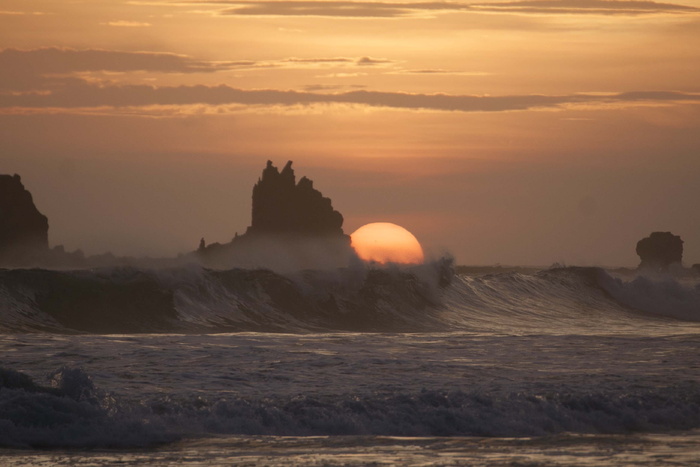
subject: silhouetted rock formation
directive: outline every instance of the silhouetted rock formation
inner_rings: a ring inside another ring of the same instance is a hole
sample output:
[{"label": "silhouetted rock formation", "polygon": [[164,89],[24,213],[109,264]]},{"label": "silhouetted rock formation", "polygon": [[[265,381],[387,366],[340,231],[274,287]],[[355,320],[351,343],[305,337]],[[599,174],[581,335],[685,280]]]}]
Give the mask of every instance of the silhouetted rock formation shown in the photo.
[{"label": "silhouetted rock formation", "polygon": [[641,260],[639,267],[641,269],[649,269],[661,271],[667,271],[672,264],[681,264],[683,251],[683,242],[679,236],[674,235],[670,232],[654,232],[648,237],[644,238],[637,243],[636,252],[639,256]]},{"label": "silhouetted rock formation", "polygon": [[313,187],[313,182],[306,177],[302,177],[297,185],[291,160],[287,163],[281,172],[269,161],[261,177],[253,188],[252,203],[252,222],[246,233],[248,235],[275,234],[298,234],[306,236],[343,236],[342,228],[343,218],[341,214],[333,209],[330,199],[322,196],[320,192]]},{"label": "silhouetted rock formation", "polygon": [[219,267],[241,266],[246,267],[266,267],[279,270],[346,266],[355,255],[350,245],[350,238],[342,230],[343,216],[333,208],[331,201],[314,188],[311,180],[303,176],[297,184],[291,160],[280,172],[269,160],[261,176],[253,188],[252,203],[252,221],[245,234],[236,237],[228,244],[213,243],[208,245],[201,241],[197,253],[207,265]]},{"label": "silhouetted rock formation", "polygon": [[31,193],[24,188],[19,175],[0,175],[0,264],[11,265],[29,263],[42,256],[48,251],[48,231],[49,227],[47,217],[40,213],[34,204]]}]

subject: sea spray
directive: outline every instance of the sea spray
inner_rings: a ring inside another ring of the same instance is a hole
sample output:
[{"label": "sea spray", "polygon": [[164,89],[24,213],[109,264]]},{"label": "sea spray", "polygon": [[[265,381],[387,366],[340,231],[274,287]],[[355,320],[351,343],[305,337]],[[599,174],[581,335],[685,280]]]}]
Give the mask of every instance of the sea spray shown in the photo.
[{"label": "sea spray", "polygon": [[38,332],[148,333],[169,332],[339,332],[343,331],[410,332],[530,329],[569,331],[594,330],[604,323],[612,332],[645,322],[651,325],[665,319],[700,321],[700,285],[691,278],[682,281],[672,277],[659,278],[614,276],[600,268],[567,267],[531,273],[509,272],[480,275],[454,275],[450,257],[410,267],[395,265],[380,266],[363,264],[341,269],[299,271],[283,274],[263,269],[211,270],[195,265],[164,269],[146,269],[123,267],[73,271],[31,270],[0,270],[0,331],[5,332]]},{"label": "sea spray", "polygon": [[237,396],[211,397],[194,394],[187,396],[159,395],[120,400],[95,388],[88,374],[78,368],[62,368],[53,375],[56,387],[41,386],[22,373],[0,368],[0,447],[104,447],[121,448],[150,446],[185,438],[218,435],[313,436],[483,436],[488,437],[539,436],[569,432],[582,434],[652,432],[700,428],[700,386],[692,382],[661,388],[638,388],[621,391],[615,388],[579,389],[552,386],[535,389],[511,391],[503,388],[487,392],[467,389],[404,391],[369,394],[353,393],[326,395],[270,395],[263,397]]}]

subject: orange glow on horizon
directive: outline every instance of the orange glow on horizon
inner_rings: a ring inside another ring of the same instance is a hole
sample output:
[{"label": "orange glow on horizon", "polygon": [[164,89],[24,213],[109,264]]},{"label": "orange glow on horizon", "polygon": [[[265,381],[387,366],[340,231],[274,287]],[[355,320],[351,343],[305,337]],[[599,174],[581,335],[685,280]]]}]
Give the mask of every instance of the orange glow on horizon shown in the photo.
[{"label": "orange glow on horizon", "polygon": [[417,239],[407,229],[392,223],[378,222],[364,225],[351,234],[352,245],[359,257],[365,261],[371,261],[383,264],[390,263],[411,264],[422,263],[424,259],[424,254],[421,246]]}]

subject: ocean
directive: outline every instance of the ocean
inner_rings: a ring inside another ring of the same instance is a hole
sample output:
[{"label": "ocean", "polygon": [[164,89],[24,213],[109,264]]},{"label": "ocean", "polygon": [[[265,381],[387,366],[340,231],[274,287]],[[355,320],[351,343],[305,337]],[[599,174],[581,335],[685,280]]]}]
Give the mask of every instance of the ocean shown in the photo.
[{"label": "ocean", "polygon": [[307,271],[284,275],[265,270],[209,270],[193,265],[161,269],[121,267],[76,271],[29,269],[0,270],[0,465],[465,465],[688,465],[700,463],[700,276],[689,273],[647,276],[628,271],[573,267],[544,269],[452,268],[449,259],[410,268],[356,267],[331,271]]}]

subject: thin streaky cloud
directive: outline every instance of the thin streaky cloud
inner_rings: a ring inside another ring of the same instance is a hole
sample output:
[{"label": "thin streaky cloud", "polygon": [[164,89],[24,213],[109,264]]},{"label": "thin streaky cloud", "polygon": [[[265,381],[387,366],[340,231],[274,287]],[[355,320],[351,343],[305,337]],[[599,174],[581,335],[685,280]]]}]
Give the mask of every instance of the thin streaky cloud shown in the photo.
[{"label": "thin streaky cloud", "polygon": [[25,15],[38,16],[46,15],[50,13],[48,13],[36,11],[30,12],[20,11],[16,11],[0,10],[0,15],[15,16],[23,16]]},{"label": "thin streaky cloud", "polygon": [[497,13],[563,14],[631,15],[665,13],[688,13],[699,12],[700,9],[685,5],[645,1],[623,0],[525,0],[520,1],[485,3],[472,4],[473,10],[478,11]]},{"label": "thin streaky cloud", "polygon": [[410,2],[396,3],[392,2],[332,1],[234,1],[228,0],[216,1],[202,1],[197,4],[224,5],[231,6],[218,12],[222,15],[264,16],[320,16],[346,18],[397,18],[429,13],[469,11],[487,13],[560,14],[630,15],[668,13],[698,13],[700,9],[686,5],[648,1],[622,0],[528,0],[505,2],[487,2],[475,3],[453,2]]},{"label": "thin streaky cloud", "polygon": [[234,7],[221,10],[220,15],[270,16],[310,16],[356,18],[393,18],[407,16],[419,10],[411,5],[407,7],[402,4],[362,2],[329,2],[325,1],[317,2],[298,2],[294,1],[270,2],[229,2]]},{"label": "thin streaky cloud", "polygon": [[214,86],[194,86],[158,87],[145,85],[97,85],[76,79],[65,81],[63,86],[48,93],[0,94],[0,108],[48,108],[131,107],[161,105],[189,105],[193,104],[218,105],[236,104],[258,106],[285,106],[327,104],[350,104],[410,110],[425,110],[467,112],[492,112],[526,110],[542,108],[557,108],[570,104],[596,104],[681,101],[690,102],[700,102],[700,94],[670,91],[628,92],[611,94],[528,95],[488,96],[433,94],[418,94],[398,92],[383,92],[360,90],[331,94],[286,90],[243,90],[224,85]]},{"label": "thin streaky cloud", "polygon": [[51,47],[30,50],[10,49],[0,50],[0,92],[44,91],[62,85],[67,78],[83,73],[100,72],[126,72],[143,71],[159,73],[208,73],[252,66],[250,62],[209,62],[196,60],[186,56],[168,53],[144,52],[127,52],[92,49],[77,50]]},{"label": "thin streaky cloud", "polygon": [[362,89],[368,87],[365,85],[348,85],[336,84],[332,85],[324,84],[303,85],[302,89],[307,92],[337,91],[345,89]]},{"label": "thin streaky cloud", "polygon": [[494,73],[474,71],[471,72],[467,71],[452,70],[442,69],[405,69],[403,70],[395,70],[388,73],[389,74],[404,75],[402,74],[415,75],[445,75],[468,76],[489,76]]},{"label": "thin streaky cloud", "polygon": [[129,21],[122,20],[118,21],[112,21],[105,23],[101,23],[101,24],[110,26],[115,27],[149,27],[153,24],[145,22]]},{"label": "thin streaky cloud", "polygon": [[[244,60],[232,61],[207,61],[197,60],[187,56],[170,53],[148,52],[126,52],[109,50],[89,49],[78,50],[74,49],[50,47],[30,50],[10,49],[0,50],[0,91],[33,91],[52,88],[59,77],[76,76],[81,73],[100,72],[129,72],[144,71],[156,73],[209,73],[234,70],[241,71],[263,69],[302,69],[306,68],[339,69],[351,69],[359,67],[385,66],[393,61],[366,57],[294,57],[265,61]],[[345,73],[348,77],[352,73]]]},{"label": "thin streaky cloud", "polygon": [[293,57],[282,60],[285,62],[298,63],[349,63],[353,61],[352,59],[348,58],[341,57],[331,58],[302,58]]},{"label": "thin streaky cloud", "polygon": [[318,75],[314,77],[316,78],[353,78],[363,76],[367,76],[368,74],[367,73],[353,72],[341,72],[337,73],[331,73],[323,75]]},{"label": "thin streaky cloud", "polygon": [[210,72],[227,68],[231,64],[200,61],[186,56],[170,53],[144,52],[125,52],[109,50],[89,49],[80,50],[64,48],[49,47],[39,49],[23,50],[11,48],[0,50],[0,69],[20,71],[25,70],[35,75],[40,75],[50,73],[69,73],[85,71],[143,71],[176,72],[186,73],[191,72]]},{"label": "thin streaky cloud", "polygon": [[364,56],[359,58],[338,57],[332,58],[299,58],[293,57],[277,61],[267,62],[268,63],[274,63],[300,65],[323,65],[360,66],[364,67],[373,66],[383,66],[392,64],[395,61],[387,59]]},{"label": "thin streaky cloud", "polygon": [[387,65],[393,63],[393,61],[387,59],[379,58],[375,58],[364,56],[356,61],[357,65],[364,66]]}]

